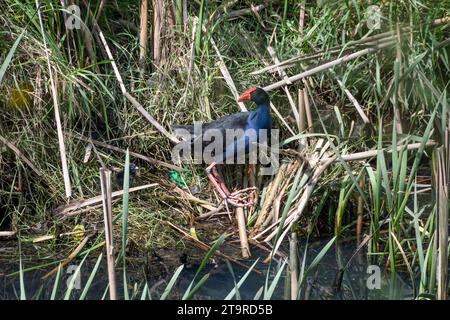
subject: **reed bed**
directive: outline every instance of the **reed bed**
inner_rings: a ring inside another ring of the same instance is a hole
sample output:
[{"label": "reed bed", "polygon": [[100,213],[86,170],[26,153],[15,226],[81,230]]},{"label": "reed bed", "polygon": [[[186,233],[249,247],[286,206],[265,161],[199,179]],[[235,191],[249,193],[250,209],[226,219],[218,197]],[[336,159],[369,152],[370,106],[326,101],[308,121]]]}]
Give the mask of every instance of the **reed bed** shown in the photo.
[{"label": "reed bed", "polygon": [[[148,282],[130,284],[126,266],[130,247],[147,254],[162,247],[183,251],[188,245],[206,253],[189,287],[179,298],[192,299],[210,276],[204,269],[214,256],[232,265],[238,265],[248,270],[224,299],[240,298],[239,291],[251,272],[266,275],[265,285],[255,295],[256,299],[271,299],[284,276],[289,299],[308,298],[310,288],[308,280],[329,250],[342,239],[355,236],[359,245],[355,253],[365,251],[365,260],[393,273],[406,272],[410,277],[416,299],[446,299],[448,295],[448,143],[449,31],[450,21],[448,9],[443,3],[372,1],[382,12],[379,28],[369,28],[365,4],[353,1],[326,3],[319,1],[194,1],[76,1],[82,17],[72,22],[66,1],[34,1],[0,0],[0,174],[0,240],[35,244],[36,255],[46,259],[30,259],[38,266],[26,269],[19,251],[19,271],[8,275],[21,277],[20,298],[28,298],[23,273],[53,267],[45,277],[54,281],[51,298],[74,298],[75,277],[61,294],[61,271],[74,259],[78,261],[77,274],[89,256],[96,261],[78,299],[85,299],[106,255],[110,281],[103,296],[117,299],[116,279],[123,281],[123,299],[154,299]],[[260,166],[229,166],[222,171],[228,185],[237,188],[257,187],[252,207],[227,209],[214,192],[200,165],[173,165],[169,151],[178,140],[170,129],[170,125],[206,121],[234,112],[245,111],[252,106],[236,102],[239,93],[256,84],[271,93],[274,122],[281,132],[279,170],[272,176],[260,175]],[[297,257],[298,243],[316,237],[328,239],[326,244],[307,266],[307,252]],[[184,267],[173,264],[168,272],[172,275],[159,299],[175,298],[174,290]],[[130,186],[130,163],[139,164],[139,172]],[[224,249],[237,240],[241,249],[231,255]],[[114,184],[114,176],[123,168],[125,184]],[[266,253],[259,258],[252,253],[257,249]],[[341,270],[341,280],[347,270],[344,263]],[[79,29],[67,27],[77,21]]]}]

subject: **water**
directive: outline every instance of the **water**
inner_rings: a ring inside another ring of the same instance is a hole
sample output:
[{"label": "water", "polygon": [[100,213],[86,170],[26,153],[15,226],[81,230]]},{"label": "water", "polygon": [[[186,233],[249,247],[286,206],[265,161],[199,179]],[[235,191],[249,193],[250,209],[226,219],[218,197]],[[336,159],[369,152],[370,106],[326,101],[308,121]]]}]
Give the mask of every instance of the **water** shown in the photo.
[{"label": "water", "polygon": [[[415,294],[408,274],[402,273],[394,275],[384,271],[384,266],[369,265],[366,260],[366,252],[354,256],[356,245],[354,241],[349,241],[333,245],[313,272],[306,277],[306,281],[300,294],[300,299],[336,299],[341,300],[364,299],[412,299]],[[196,278],[196,282],[207,273],[211,274],[208,279],[195,295],[194,299],[223,299],[234,287],[234,281],[238,282],[248,270],[231,262],[231,267],[235,276],[234,280],[229,267],[225,261],[214,258]],[[136,298],[139,299],[146,279],[152,299],[159,299],[174,271],[167,272],[163,271],[155,272],[158,268],[157,264],[165,265],[165,261],[153,262],[150,268],[142,258],[131,258],[127,264],[127,272],[130,296],[136,290]],[[53,288],[55,276],[47,281],[41,280],[42,276],[55,266],[50,266],[43,269],[24,272],[24,280],[27,299],[50,299]],[[5,251],[4,247],[0,250],[0,273],[4,274],[0,279],[0,299],[17,299],[20,295],[20,280],[18,275],[12,276],[4,276],[19,270],[19,261],[12,261],[6,262],[1,256]],[[251,272],[239,291],[240,299],[253,299],[260,289],[265,284],[268,265],[260,261],[256,266],[258,270],[263,271],[263,276]],[[106,290],[108,282],[106,267],[106,261],[102,261],[98,271],[87,294],[86,299],[101,299],[108,296]],[[173,299],[180,299],[196,274],[198,265],[186,265],[169,297]],[[81,289],[74,289],[72,293],[72,299],[78,299],[97,259],[93,257],[87,259],[81,269],[80,284]],[[317,240],[308,245],[306,261],[306,268],[329,240]],[[289,298],[288,291],[286,287],[286,272],[284,272],[271,299],[282,299]],[[70,275],[73,270],[65,268],[56,296],[60,298],[64,297]],[[123,290],[122,269],[116,270],[118,296],[123,298]],[[273,261],[269,275],[269,286],[272,281],[282,261]],[[268,255],[262,251],[253,251],[253,261],[244,261],[249,267],[258,255],[261,261]],[[301,264],[307,243],[299,243],[299,250],[300,266]],[[379,270],[379,290],[373,280],[374,269]],[[347,263],[353,256],[341,278],[339,272]],[[31,262],[24,261],[24,269],[29,268]],[[71,264],[81,263],[79,259]]]}]

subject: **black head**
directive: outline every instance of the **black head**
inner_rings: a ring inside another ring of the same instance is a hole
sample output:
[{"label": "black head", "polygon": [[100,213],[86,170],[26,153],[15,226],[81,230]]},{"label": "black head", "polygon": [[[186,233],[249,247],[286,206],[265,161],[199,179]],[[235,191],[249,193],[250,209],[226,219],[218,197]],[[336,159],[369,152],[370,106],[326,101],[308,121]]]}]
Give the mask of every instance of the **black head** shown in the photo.
[{"label": "black head", "polygon": [[242,94],[238,99],[239,102],[248,101],[252,101],[259,105],[265,104],[268,105],[270,101],[270,98],[266,91],[261,88],[257,87],[253,87]]},{"label": "black head", "polygon": [[131,163],[130,166],[130,173],[134,174],[135,173],[136,173],[139,168],[138,166],[133,163]]}]

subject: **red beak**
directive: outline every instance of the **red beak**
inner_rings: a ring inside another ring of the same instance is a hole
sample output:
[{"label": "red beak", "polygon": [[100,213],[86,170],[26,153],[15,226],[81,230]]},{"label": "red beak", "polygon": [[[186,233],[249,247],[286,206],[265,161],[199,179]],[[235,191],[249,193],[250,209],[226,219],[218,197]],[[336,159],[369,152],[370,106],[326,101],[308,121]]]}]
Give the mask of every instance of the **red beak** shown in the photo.
[{"label": "red beak", "polygon": [[250,101],[252,93],[256,90],[256,87],[254,87],[246,91],[240,96],[239,97],[237,101],[239,102]]}]

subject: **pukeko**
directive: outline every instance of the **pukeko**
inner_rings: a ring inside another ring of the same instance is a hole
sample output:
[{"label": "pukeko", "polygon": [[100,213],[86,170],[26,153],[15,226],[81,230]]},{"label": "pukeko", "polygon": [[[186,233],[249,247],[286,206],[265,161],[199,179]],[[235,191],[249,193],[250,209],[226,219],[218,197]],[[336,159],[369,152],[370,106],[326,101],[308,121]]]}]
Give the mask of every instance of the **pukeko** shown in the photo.
[{"label": "pukeko", "polygon": [[[216,164],[226,163],[230,159],[243,154],[248,154],[251,149],[249,145],[258,143],[262,140],[261,129],[266,129],[269,136],[272,123],[270,111],[270,102],[269,95],[262,89],[258,87],[253,87],[245,92],[238,98],[238,102],[253,101],[257,106],[256,111],[246,112],[241,112],[222,117],[214,121],[202,124],[202,137],[195,136],[193,125],[176,125],[171,128],[175,130],[182,129],[189,131],[190,134],[194,136],[188,143],[194,144],[196,139],[200,139],[204,142],[203,137],[209,129],[219,130],[222,134],[224,141],[228,129],[236,130],[244,133],[238,138],[233,140],[233,142],[223,144],[223,152],[219,152],[214,155],[214,160],[209,165],[206,170],[209,179],[224,200],[226,205],[229,204],[236,206],[247,206],[252,204],[243,200],[241,196],[243,193],[254,190],[256,188],[248,188],[231,193],[225,185],[216,168]],[[203,142],[203,149],[205,145]]]}]

